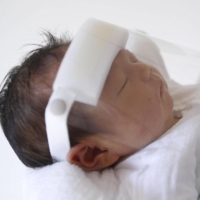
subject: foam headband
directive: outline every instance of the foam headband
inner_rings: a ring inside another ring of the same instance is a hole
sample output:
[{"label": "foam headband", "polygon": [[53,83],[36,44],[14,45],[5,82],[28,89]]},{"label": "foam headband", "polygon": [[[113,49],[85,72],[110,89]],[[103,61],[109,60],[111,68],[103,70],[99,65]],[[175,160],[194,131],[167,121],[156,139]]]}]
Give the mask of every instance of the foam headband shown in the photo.
[{"label": "foam headband", "polygon": [[128,32],[126,29],[101,21],[90,18],[81,27],[75,36],[62,61],[53,85],[53,91],[45,111],[45,120],[48,140],[51,156],[58,161],[62,161],[66,160],[66,156],[69,151],[70,145],[67,124],[67,120],[72,104],[76,101],[96,106],[111,66],[114,59],[120,50],[125,48],[128,37]]}]

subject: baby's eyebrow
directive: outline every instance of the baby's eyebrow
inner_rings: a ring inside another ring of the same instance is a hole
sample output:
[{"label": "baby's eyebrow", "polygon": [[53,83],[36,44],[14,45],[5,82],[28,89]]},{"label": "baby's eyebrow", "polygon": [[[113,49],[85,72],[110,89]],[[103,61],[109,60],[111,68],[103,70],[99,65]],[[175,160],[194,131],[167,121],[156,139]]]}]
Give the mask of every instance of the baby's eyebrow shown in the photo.
[{"label": "baby's eyebrow", "polygon": [[119,95],[122,90],[125,86],[128,80],[128,79],[126,75],[126,79],[122,87],[117,94],[117,97]]}]

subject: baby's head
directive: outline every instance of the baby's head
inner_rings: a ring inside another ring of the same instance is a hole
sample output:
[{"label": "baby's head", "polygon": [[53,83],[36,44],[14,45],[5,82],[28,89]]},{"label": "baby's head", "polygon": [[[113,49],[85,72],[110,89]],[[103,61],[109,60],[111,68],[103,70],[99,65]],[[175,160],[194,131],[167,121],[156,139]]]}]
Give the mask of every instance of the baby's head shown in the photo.
[{"label": "baby's head", "polygon": [[[175,123],[172,111],[173,105],[172,99],[168,92],[167,84],[158,71],[153,67],[138,61],[132,53],[126,50],[122,50],[118,54],[113,62],[97,106],[96,107],[76,102],[72,106],[67,123],[71,145],[70,151],[66,157],[70,162],[78,165],[86,170],[96,170],[105,168],[134,153],[154,141],[159,137]],[[7,76],[3,87],[0,94],[0,114],[3,130],[8,140],[21,161],[26,165],[30,167],[40,167],[54,163],[50,155],[47,139],[44,116],[45,109],[52,91],[52,85],[63,57],[70,44],[70,40],[64,39],[58,39],[48,33],[46,35],[48,40],[47,44],[29,53],[20,66],[15,67]]]}]

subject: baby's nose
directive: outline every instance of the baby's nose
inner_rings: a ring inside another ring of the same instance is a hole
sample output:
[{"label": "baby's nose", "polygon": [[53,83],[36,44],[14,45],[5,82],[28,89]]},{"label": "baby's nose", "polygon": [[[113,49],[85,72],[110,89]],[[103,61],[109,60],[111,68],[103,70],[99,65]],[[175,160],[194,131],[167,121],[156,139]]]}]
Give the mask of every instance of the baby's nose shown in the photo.
[{"label": "baby's nose", "polygon": [[143,63],[135,63],[133,67],[134,67],[137,72],[138,74],[139,72],[139,77],[141,80],[146,82],[149,81],[150,77],[151,70],[150,66],[147,65]]}]

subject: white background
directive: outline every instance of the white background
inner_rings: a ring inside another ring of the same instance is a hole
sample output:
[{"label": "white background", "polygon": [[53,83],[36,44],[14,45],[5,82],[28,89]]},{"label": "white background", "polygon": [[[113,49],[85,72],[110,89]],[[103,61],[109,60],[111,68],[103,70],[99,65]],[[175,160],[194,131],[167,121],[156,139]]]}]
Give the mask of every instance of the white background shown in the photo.
[{"label": "white background", "polygon": [[[60,32],[68,31],[73,35],[81,24],[89,17],[94,17],[131,29],[143,30],[152,36],[193,49],[200,50],[200,41],[199,37],[200,33],[200,0],[55,0],[0,0],[0,53],[1,57],[0,72],[0,79],[1,81],[10,68],[19,64],[24,54],[29,50],[33,48],[32,46],[23,46],[27,44],[38,43],[42,40],[38,33],[45,29],[50,30],[59,35]],[[11,200],[22,199],[22,184],[23,166],[13,152],[3,135],[2,131],[0,131],[0,156],[1,160],[0,167],[0,199]],[[193,83],[200,76],[197,72],[200,67],[197,66],[193,63],[187,63],[188,67],[178,64],[177,69],[171,68],[169,71],[173,77],[183,77],[178,81],[184,84],[184,80],[188,83]]]}]

